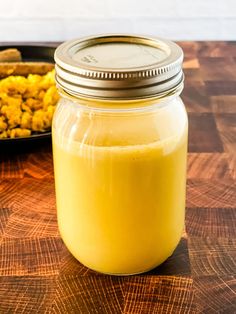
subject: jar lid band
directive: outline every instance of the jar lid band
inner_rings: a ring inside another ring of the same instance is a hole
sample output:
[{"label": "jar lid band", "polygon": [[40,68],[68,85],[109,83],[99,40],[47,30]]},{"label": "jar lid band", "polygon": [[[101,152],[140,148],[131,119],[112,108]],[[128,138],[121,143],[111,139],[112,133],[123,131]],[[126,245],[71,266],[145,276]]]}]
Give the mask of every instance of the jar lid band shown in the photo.
[{"label": "jar lid band", "polygon": [[56,80],[59,86],[67,92],[76,95],[81,95],[86,97],[106,99],[129,99],[149,97],[153,97],[178,87],[183,81],[183,73],[182,69],[183,55],[182,49],[178,45],[173,42],[158,38],[128,35],[117,35],[103,35],[78,39],[66,42],[61,45],[57,48],[55,53],[56,69]]}]

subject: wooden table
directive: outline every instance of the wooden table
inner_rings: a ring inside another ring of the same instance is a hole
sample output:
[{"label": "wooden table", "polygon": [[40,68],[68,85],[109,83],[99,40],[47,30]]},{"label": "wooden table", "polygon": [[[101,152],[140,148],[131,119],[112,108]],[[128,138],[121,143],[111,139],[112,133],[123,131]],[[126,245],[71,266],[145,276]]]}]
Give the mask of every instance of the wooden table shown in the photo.
[{"label": "wooden table", "polygon": [[64,246],[58,232],[56,216],[51,146],[50,143],[43,143],[24,152],[9,152],[1,147],[0,223],[0,313],[136,313],[224,313],[228,314],[236,313],[236,259],[236,42],[181,42],[186,57],[184,65],[186,81],[183,99],[187,107],[190,123],[186,217],[186,228],[179,245],[173,255],[161,266],[146,274],[127,277],[116,277],[101,275],[89,270],[74,259]]}]

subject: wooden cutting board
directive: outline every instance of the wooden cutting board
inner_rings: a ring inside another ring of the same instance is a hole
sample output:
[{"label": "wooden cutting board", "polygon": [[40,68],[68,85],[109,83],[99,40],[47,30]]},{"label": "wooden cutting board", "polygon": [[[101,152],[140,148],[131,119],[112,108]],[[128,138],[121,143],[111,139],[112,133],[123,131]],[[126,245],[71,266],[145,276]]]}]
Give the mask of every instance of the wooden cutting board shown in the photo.
[{"label": "wooden cutting board", "polygon": [[89,270],[74,259],[64,246],[58,232],[56,216],[51,147],[50,143],[30,147],[25,151],[10,152],[0,148],[0,175],[1,179],[0,190],[0,313],[136,313],[182,313],[236,313],[236,282],[235,278],[236,268],[236,212],[236,42],[181,42],[185,55],[185,89],[182,96],[189,114],[189,147],[187,192],[186,227],[179,245],[173,255],[161,266],[146,274],[127,277],[116,277],[101,275]]}]

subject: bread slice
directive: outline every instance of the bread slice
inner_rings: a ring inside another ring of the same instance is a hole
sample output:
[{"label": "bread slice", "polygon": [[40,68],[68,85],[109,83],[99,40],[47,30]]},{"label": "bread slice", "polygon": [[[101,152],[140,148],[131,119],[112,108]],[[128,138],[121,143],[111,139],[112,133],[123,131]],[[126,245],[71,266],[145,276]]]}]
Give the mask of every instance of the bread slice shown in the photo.
[{"label": "bread slice", "polygon": [[0,51],[0,62],[14,62],[21,61],[22,59],[21,52],[18,50],[14,48],[9,48],[11,49],[5,49]]},{"label": "bread slice", "polygon": [[10,75],[17,75],[26,76],[29,74],[36,74],[43,75],[50,71],[54,68],[54,64],[45,62],[0,62],[0,78],[2,78],[6,77]]}]

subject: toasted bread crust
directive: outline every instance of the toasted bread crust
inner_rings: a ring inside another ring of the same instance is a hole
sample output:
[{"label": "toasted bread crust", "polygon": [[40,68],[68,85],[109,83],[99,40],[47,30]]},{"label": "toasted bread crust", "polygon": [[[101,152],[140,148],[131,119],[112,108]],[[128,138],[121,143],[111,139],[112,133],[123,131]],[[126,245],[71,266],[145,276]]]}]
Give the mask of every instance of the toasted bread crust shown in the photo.
[{"label": "toasted bread crust", "polygon": [[2,78],[6,77],[10,75],[17,75],[26,76],[29,74],[36,74],[43,75],[50,71],[54,68],[54,64],[45,62],[0,62],[0,78]]},{"label": "toasted bread crust", "polygon": [[22,60],[22,57],[20,51],[14,48],[9,48],[11,49],[5,49],[0,51],[0,62],[18,62]]}]

